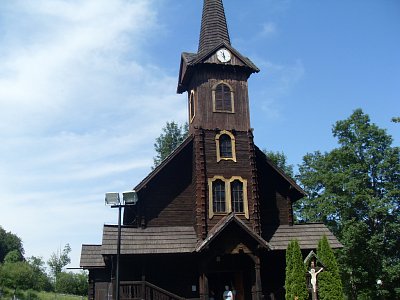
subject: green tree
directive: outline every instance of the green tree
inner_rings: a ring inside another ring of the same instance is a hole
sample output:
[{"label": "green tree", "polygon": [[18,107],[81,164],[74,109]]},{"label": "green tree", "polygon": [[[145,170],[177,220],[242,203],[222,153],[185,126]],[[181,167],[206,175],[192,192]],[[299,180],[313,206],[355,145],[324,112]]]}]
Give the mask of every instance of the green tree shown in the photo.
[{"label": "green tree", "polygon": [[292,279],[293,261],[292,256],[294,243],[292,240],[288,245],[286,251],[286,260],[285,281],[285,298],[286,300],[293,299],[294,297],[292,289],[292,285],[293,277]]},{"label": "green tree", "polygon": [[288,176],[292,177],[294,176],[293,165],[289,164],[288,164],[286,155],[281,151],[282,152],[276,151],[278,152],[270,151],[263,149],[264,154],[278,167],[284,171]]},{"label": "green tree", "polygon": [[83,272],[82,273],[63,272],[59,273],[56,285],[56,290],[61,293],[77,295],[83,296],[87,295],[88,287],[88,278],[87,274]]},{"label": "green tree", "polygon": [[317,252],[317,256],[321,260],[325,267],[324,271],[318,275],[318,296],[320,300],[343,300],[343,292],[339,269],[334,253],[332,249],[329,244],[327,237],[324,235],[322,239],[319,242]]},{"label": "green tree", "polygon": [[10,232],[5,231],[0,225],[0,263],[4,261],[4,259],[7,254],[8,253],[13,250],[18,250],[21,255],[23,255],[24,251],[21,239],[16,235]]},{"label": "green tree", "polygon": [[35,275],[34,285],[33,285],[32,289],[39,291],[48,291],[52,290],[51,281],[47,274],[46,275],[45,263],[41,257],[38,257],[32,256],[27,259],[27,261],[33,270]]},{"label": "green tree", "polygon": [[171,122],[167,122],[165,127],[162,128],[163,133],[157,138],[154,145],[157,155],[153,158],[154,162],[154,168],[156,167],[171,153],[183,142],[188,135],[188,126],[187,122],[184,126],[180,126],[173,121]]},{"label": "green tree", "polygon": [[23,260],[23,258],[19,250],[13,250],[9,252],[8,252],[4,259],[4,263],[13,263],[18,262]]},{"label": "green tree", "polygon": [[286,300],[292,300],[297,298],[297,300],[304,300],[308,299],[309,295],[307,288],[305,275],[306,273],[306,269],[304,265],[303,260],[302,254],[297,240],[294,240],[289,243],[286,254],[286,278],[285,282],[286,294]]},{"label": "green tree", "polygon": [[19,289],[24,290],[32,288],[34,284],[34,280],[35,276],[34,271],[28,263],[24,261],[19,261],[15,262],[7,262],[1,265],[0,270],[0,286],[6,287],[15,290]]},{"label": "green tree", "polygon": [[[363,294],[369,297],[376,297],[379,293],[386,294],[393,299],[400,296],[400,232],[400,149],[392,146],[392,138],[382,129],[370,122],[369,116],[363,113],[361,109],[356,109],[348,119],[336,122],[333,128],[333,136],[338,139],[339,147],[327,153],[315,152],[304,156],[302,164],[299,169],[300,173],[298,177],[309,197],[297,202],[296,208],[300,218],[306,221],[323,221],[336,235],[341,241],[344,247],[338,258],[342,268],[342,280],[345,290],[351,299],[357,299],[357,296]],[[383,282],[382,286],[378,289],[376,282],[379,278]]]},{"label": "green tree", "polygon": [[50,271],[54,281],[55,287],[57,287],[57,285],[58,275],[62,272],[63,268],[71,262],[71,260],[69,256],[70,251],[71,253],[71,248],[69,244],[65,244],[63,251],[59,250],[55,253],[53,252],[50,258],[47,263],[50,268]]},{"label": "green tree", "polygon": [[395,123],[400,123],[400,117],[394,117],[390,120]]}]

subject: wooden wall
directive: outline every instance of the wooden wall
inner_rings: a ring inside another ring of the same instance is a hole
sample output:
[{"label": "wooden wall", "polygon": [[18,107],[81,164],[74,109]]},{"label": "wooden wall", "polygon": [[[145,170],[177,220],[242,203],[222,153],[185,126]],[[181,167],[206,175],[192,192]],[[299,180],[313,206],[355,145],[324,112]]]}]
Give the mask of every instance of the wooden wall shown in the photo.
[{"label": "wooden wall", "polygon": [[[258,151],[257,156],[257,174],[260,199],[260,221],[262,228],[262,232],[269,232],[271,226],[276,227],[280,225],[291,225],[293,220],[291,203],[289,195],[289,185],[280,174],[279,174],[266,162],[264,154]],[[268,239],[268,237],[263,236],[263,237]]]},{"label": "wooden wall", "polygon": [[[167,164],[157,172],[153,178],[138,192],[139,200],[139,206],[137,214],[144,217],[146,226],[189,226],[194,224],[195,190],[195,183],[193,177],[193,147],[191,142],[175,157]],[[127,221],[125,224],[129,222],[129,216],[126,216]],[[135,216],[130,216],[131,220]]]},{"label": "wooden wall", "polygon": [[[212,178],[215,176],[222,176],[226,179],[229,179],[233,176],[239,176],[243,179],[247,180],[247,193],[249,210],[253,205],[254,196],[252,189],[252,168],[251,159],[249,155],[249,143],[251,143],[247,132],[237,131],[231,132],[235,135],[236,153],[236,162],[229,160],[222,160],[217,163],[216,146],[215,138],[219,131],[211,130],[205,130],[204,133],[206,172],[206,178]],[[212,219],[207,218],[208,228],[210,229],[227,214],[222,214],[220,215],[214,215]],[[208,208],[209,197],[208,192],[208,182],[206,182],[206,187],[207,195],[206,199]],[[251,219],[250,221],[243,216],[240,217],[250,226]]]},{"label": "wooden wall", "polygon": [[[250,128],[250,119],[248,94],[247,75],[242,72],[228,72],[221,67],[217,68],[208,67],[199,69],[192,79],[191,85],[195,92],[195,116],[190,126],[191,133],[194,127],[200,127],[206,129],[214,129],[216,128],[230,130],[235,129],[239,131],[248,131]],[[233,88],[234,100],[234,113],[217,112],[213,112],[212,88],[216,84],[222,80]]]}]

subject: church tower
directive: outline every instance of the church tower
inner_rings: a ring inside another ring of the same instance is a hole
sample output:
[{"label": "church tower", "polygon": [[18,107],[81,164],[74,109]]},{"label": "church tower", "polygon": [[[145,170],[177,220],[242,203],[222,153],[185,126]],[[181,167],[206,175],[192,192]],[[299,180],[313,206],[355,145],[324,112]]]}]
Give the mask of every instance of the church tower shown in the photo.
[{"label": "church tower", "polygon": [[182,53],[177,92],[182,93],[187,92],[188,100],[189,131],[194,137],[196,184],[196,223],[197,233],[200,238],[205,238],[210,230],[223,218],[233,213],[239,217],[259,233],[258,206],[258,200],[253,139],[250,123],[248,88],[247,80],[252,73],[259,72],[258,68],[248,59],[231,46],[229,34],[222,0],[204,0],[199,43],[197,53]]},{"label": "church tower", "polygon": [[249,60],[231,46],[222,0],[205,0],[203,8],[198,53],[182,53],[178,87],[178,93],[188,92],[189,126],[191,134],[195,128],[212,129],[233,129],[241,131],[246,131],[250,130],[249,102],[247,80],[251,74],[260,70]]}]

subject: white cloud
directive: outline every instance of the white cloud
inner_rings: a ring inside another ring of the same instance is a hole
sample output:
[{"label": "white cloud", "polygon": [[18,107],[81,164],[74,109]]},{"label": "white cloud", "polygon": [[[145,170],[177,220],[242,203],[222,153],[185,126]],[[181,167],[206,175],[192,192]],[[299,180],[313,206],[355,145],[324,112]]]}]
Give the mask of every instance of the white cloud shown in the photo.
[{"label": "white cloud", "polygon": [[185,101],[175,93],[176,77],[149,63],[144,56],[148,36],[157,35],[157,31],[162,29],[158,23],[154,0],[127,0],[53,1],[40,0],[36,1],[16,1],[0,4],[0,25],[3,33],[0,37],[0,109],[0,187],[1,198],[0,225],[23,238],[27,255],[40,255],[46,258],[63,243],[71,243],[73,250],[73,266],[77,267],[81,243],[101,242],[101,224],[105,221],[115,222],[115,213],[103,206],[104,193],[108,191],[123,191],[134,187],[148,172],[152,163],[154,139],[167,120],[183,122],[186,117]]},{"label": "white cloud", "polygon": [[263,37],[268,37],[276,34],[277,32],[276,24],[272,22],[262,23],[262,28],[260,34]]},{"label": "white cloud", "polygon": [[259,80],[263,83],[261,88],[256,91],[254,98],[258,99],[257,104],[262,111],[267,115],[269,120],[273,120],[280,119],[282,116],[281,112],[284,106],[283,99],[290,95],[292,91],[296,86],[305,76],[305,68],[301,60],[297,60],[292,64],[280,64],[259,59],[261,69],[266,70],[266,75],[260,74],[262,76],[255,80]]}]

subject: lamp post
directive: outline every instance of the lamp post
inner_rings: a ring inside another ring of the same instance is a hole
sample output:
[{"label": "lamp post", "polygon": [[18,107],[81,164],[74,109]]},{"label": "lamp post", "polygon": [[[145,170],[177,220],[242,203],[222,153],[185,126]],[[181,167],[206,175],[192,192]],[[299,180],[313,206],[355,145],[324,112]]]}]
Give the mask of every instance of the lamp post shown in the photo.
[{"label": "lamp post", "polygon": [[137,194],[134,190],[132,191],[122,192],[123,199],[122,204],[120,200],[120,196],[118,192],[109,192],[105,194],[105,205],[111,205],[111,208],[118,208],[118,228],[117,247],[116,270],[116,291],[115,289],[116,300],[120,300],[120,271],[119,267],[120,263],[120,259],[121,237],[121,212],[122,208],[127,206],[136,204],[138,200]]}]

